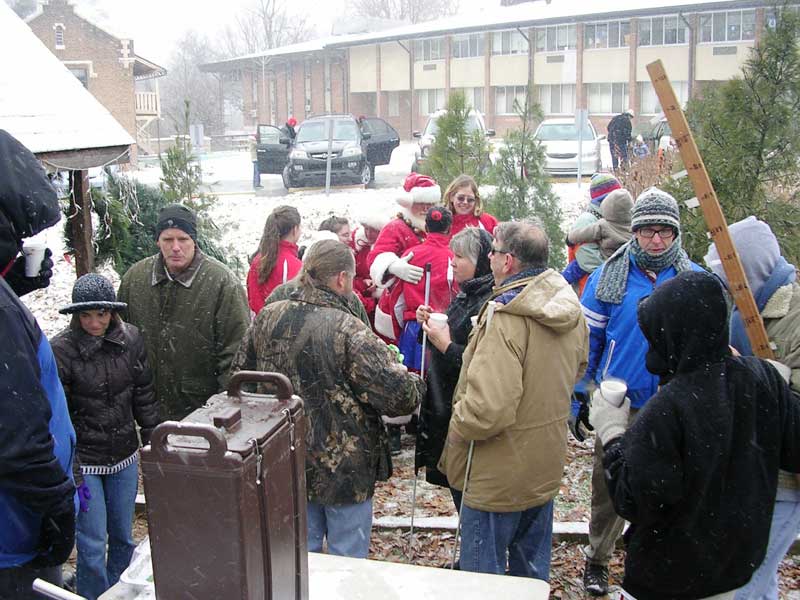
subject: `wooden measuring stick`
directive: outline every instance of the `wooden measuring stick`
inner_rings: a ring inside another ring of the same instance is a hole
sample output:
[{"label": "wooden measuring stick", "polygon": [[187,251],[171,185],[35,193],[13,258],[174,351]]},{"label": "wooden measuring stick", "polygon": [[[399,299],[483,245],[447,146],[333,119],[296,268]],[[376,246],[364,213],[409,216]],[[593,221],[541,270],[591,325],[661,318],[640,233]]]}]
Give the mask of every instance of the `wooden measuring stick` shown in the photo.
[{"label": "wooden measuring stick", "polygon": [[726,220],[685,116],[681,108],[661,61],[657,60],[646,67],[654,88],[671,129],[673,138],[677,144],[679,152],[701,207],[708,230],[720,256],[732,295],[740,313],[750,342],[755,355],[762,358],[775,358],[756,304],[748,284],[737,252],[729,233]]}]

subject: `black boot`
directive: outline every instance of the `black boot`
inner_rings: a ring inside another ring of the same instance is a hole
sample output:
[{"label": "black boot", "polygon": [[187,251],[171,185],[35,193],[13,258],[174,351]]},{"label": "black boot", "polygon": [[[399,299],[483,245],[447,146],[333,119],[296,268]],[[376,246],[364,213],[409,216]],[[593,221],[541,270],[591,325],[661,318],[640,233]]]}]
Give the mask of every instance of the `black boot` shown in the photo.
[{"label": "black boot", "polygon": [[593,596],[602,596],[608,594],[608,566],[590,562],[588,559],[585,564],[585,568],[583,578],[584,588],[587,593]]}]

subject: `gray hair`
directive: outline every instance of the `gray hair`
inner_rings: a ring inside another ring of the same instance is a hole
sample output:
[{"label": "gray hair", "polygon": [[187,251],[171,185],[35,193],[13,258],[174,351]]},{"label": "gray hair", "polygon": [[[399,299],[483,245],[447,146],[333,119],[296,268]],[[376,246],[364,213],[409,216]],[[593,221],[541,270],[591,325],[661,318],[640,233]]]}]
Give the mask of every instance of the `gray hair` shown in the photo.
[{"label": "gray hair", "polygon": [[478,228],[468,227],[453,236],[449,244],[450,248],[454,253],[464,257],[477,266],[481,250],[480,231]]},{"label": "gray hair", "polygon": [[503,222],[498,224],[494,231],[495,239],[502,242],[503,248],[518,259],[521,265],[521,270],[533,268],[547,268],[549,256],[549,240],[539,220],[534,218],[519,222]]}]

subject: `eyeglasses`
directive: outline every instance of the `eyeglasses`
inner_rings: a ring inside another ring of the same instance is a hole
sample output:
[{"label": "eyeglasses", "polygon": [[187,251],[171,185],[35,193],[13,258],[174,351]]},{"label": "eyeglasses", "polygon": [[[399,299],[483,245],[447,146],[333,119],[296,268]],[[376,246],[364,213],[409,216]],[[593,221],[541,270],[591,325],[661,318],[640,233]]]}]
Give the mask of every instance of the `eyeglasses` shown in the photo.
[{"label": "eyeglasses", "polygon": [[489,255],[500,254],[505,254],[509,255],[513,257],[515,255],[511,252],[498,249],[492,247],[489,253]]},{"label": "eyeglasses", "polygon": [[638,230],[638,234],[642,237],[646,239],[652,239],[656,234],[663,240],[667,240],[672,238],[676,235],[674,229],[668,227],[658,230],[650,228],[643,228]]},{"label": "eyeglasses", "polygon": [[455,196],[455,198],[458,202],[463,202],[471,204],[476,202],[476,198],[473,196],[467,196],[463,194],[459,194]]}]

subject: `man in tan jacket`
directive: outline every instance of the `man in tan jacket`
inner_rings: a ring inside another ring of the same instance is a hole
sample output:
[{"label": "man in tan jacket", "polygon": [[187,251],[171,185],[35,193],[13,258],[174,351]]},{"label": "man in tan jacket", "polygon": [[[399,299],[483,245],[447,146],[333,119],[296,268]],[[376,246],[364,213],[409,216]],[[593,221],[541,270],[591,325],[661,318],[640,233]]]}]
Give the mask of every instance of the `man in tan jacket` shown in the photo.
[{"label": "man in tan jacket", "polygon": [[[464,354],[445,450],[439,466],[455,489],[465,491],[462,515],[462,547],[460,563],[461,570],[502,574],[508,569],[511,575],[548,580],[554,497],[558,492],[566,455],[567,422],[572,388],[587,367],[588,331],[577,296],[558,272],[547,268],[549,240],[540,224],[514,222],[497,225],[490,261],[496,284],[492,298],[498,305],[490,324],[484,306]],[[468,482],[464,482],[469,443],[475,442]]]}]

